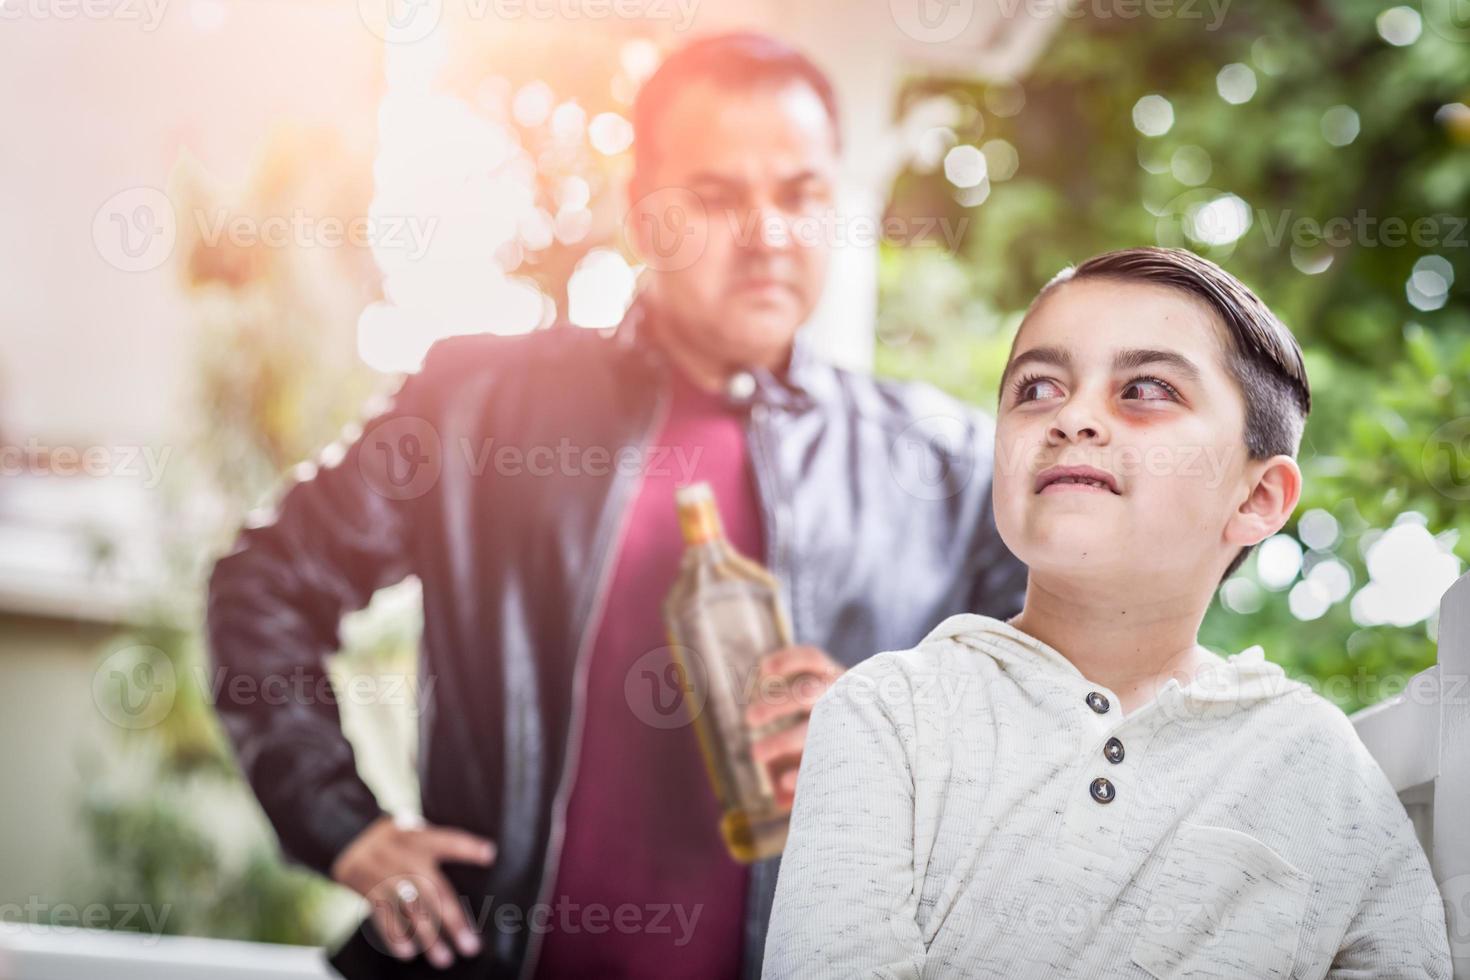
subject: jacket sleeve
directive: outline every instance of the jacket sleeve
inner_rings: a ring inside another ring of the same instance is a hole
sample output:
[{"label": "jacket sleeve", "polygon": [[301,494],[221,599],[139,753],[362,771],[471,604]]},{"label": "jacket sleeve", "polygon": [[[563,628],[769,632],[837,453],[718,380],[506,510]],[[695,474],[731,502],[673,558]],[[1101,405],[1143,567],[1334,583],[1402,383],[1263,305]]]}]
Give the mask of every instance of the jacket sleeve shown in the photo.
[{"label": "jacket sleeve", "polygon": [[356,769],[353,750],[344,734],[324,659],[339,648],[338,625],[344,613],[364,607],[375,590],[403,579],[411,571],[409,507],[437,478],[438,438],[417,404],[429,370],[408,376],[383,411],[364,424],[361,436],[348,440],[352,427],[322,455],[322,465],[303,464],[271,513],[248,523],[213,569],[207,586],[207,639],[217,711],[243,771],[289,858],[326,875],[339,852],[383,811]]},{"label": "jacket sleeve", "polygon": [[1378,853],[1378,859],[1358,909],[1348,927],[1328,974],[1332,980],[1364,980],[1368,978],[1389,977],[1419,980],[1451,980],[1451,957],[1443,903],[1423,850],[1415,836],[1409,818],[1400,809],[1394,833]]},{"label": "jacket sleeve", "polygon": [[798,786],[786,845],[781,859],[761,975],[768,980],[799,978],[919,980],[927,951],[916,918],[913,771],[895,719],[907,714],[912,732],[912,707],[882,700],[901,685],[873,683],[884,659],[881,654],[844,673],[813,707],[798,775]]}]

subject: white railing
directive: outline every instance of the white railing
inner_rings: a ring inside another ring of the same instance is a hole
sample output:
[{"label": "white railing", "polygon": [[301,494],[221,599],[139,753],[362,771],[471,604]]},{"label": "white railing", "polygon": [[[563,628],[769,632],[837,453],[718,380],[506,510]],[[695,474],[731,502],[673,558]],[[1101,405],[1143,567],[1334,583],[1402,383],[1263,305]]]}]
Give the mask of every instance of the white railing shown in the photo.
[{"label": "white railing", "polygon": [[185,937],[163,937],[137,933],[115,932],[0,921],[0,980],[324,980],[339,976],[328,966],[322,949]]},{"label": "white railing", "polygon": [[1455,581],[1440,602],[1437,664],[1415,677],[1400,695],[1353,715],[1358,733],[1390,779],[1414,822],[1444,899],[1456,980],[1470,980],[1470,573]]}]

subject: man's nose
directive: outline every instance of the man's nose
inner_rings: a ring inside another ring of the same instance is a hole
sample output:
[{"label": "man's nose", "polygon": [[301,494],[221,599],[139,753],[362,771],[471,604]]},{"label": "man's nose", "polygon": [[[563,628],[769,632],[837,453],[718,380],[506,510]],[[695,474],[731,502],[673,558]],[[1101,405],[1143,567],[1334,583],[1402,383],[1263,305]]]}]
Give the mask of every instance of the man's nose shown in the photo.
[{"label": "man's nose", "polygon": [[790,247],[793,243],[793,232],[790,221],[790,216],[774,204],[766,203],[753,206],[750,213],[751,232],[747,247],[757,251],[777,251]]}]

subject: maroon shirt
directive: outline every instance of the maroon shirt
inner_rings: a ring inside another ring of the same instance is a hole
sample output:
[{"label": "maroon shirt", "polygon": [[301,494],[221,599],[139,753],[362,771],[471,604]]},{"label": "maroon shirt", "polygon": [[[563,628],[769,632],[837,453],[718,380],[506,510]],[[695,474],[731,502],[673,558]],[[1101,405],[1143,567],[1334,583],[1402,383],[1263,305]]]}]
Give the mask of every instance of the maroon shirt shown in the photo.
[{"label": "maroon shirt", "polygon": [[584,720],[558,873],[536,972],[538,980],[592,977],[715,980],[739,977],[748,868],[729,856],[719,831],[720,812],[693,730],[666,669],[672,665],[661,604],[677,575],[683,549],[674,500],[676,485],[703,480],[711,483],[728,538],[738,552],[763,561],[763,537],[758,502],[746,451],[743,412],[672,371],[670,414],[642,461],[642,485],[629,513],[588,668]]}]

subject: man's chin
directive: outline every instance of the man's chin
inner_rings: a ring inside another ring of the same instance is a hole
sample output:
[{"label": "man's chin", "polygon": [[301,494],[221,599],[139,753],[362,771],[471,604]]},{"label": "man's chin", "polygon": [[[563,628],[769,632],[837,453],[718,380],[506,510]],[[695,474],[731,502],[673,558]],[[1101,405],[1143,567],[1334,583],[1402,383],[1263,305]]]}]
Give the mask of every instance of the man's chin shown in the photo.
[{"label": "man's chin", "polygon": [[765,351],[784,350],[792,341],[802,322],[791,308],[782,309],[761,307],[734,303],[721,316],[720,330],[722,334],[731,340],[732,344],[751,351]]}]

